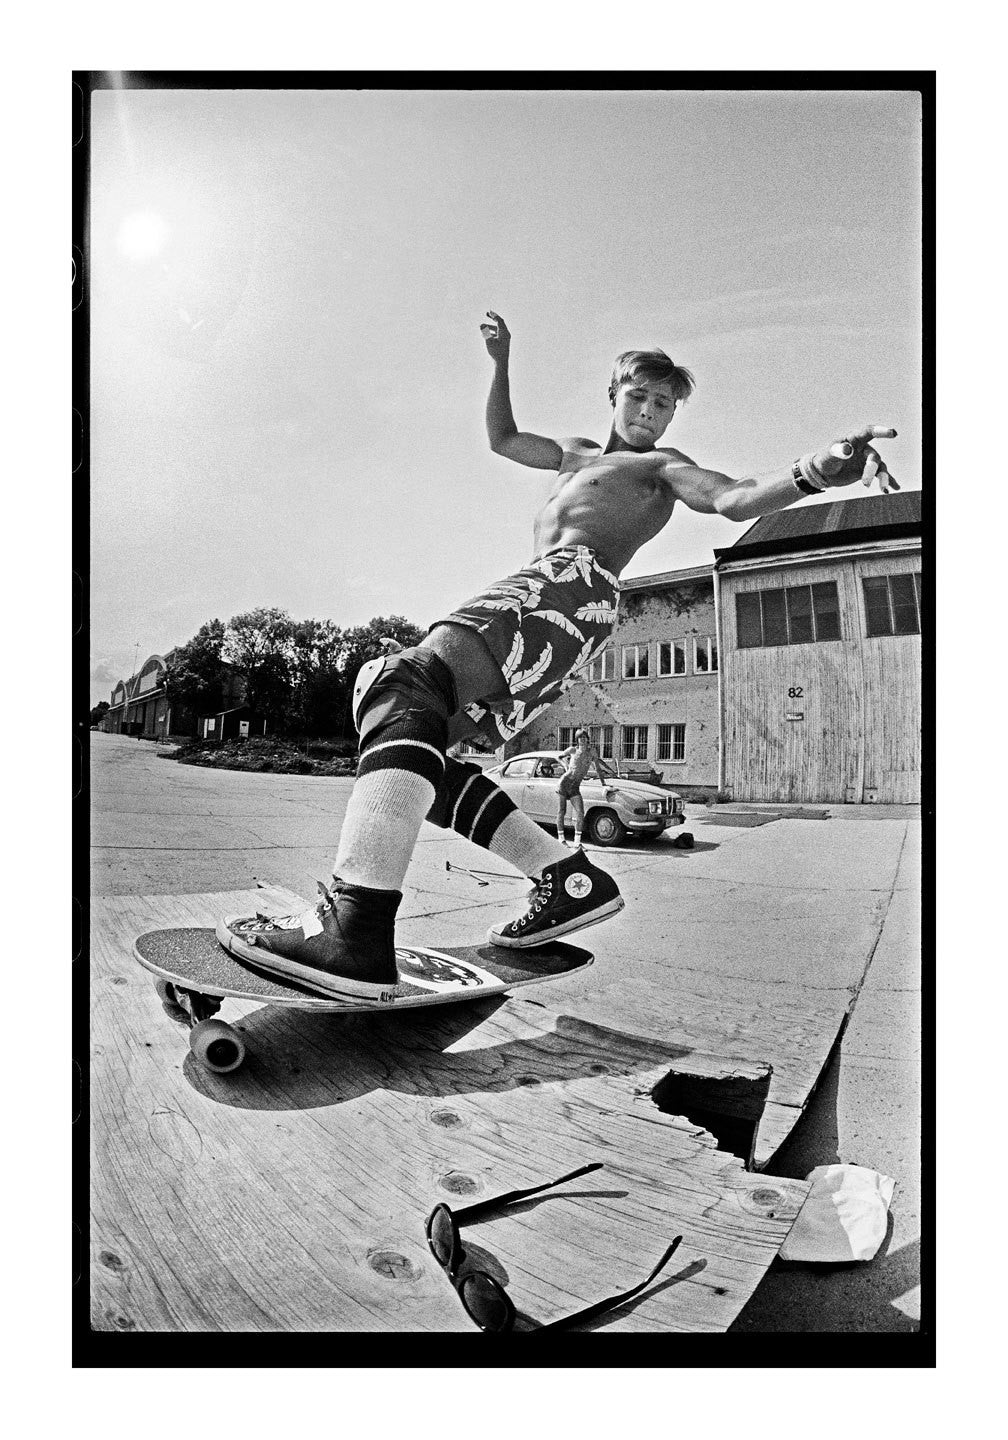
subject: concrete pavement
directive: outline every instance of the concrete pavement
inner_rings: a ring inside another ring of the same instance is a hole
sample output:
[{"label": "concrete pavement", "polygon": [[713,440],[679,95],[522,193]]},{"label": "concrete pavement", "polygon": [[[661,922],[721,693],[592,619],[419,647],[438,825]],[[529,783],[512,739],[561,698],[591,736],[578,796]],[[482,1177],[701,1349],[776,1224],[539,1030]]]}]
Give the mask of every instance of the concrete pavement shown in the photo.
[{"label": "concrete pavement", "polygon": [[[734,806],[729,814],[690,805],[688,823],[698,840],[694,851],[676,851],[666,841],[607,853],[602,863],[617,876],[629,906],[618,921],[591,933],[598,956],[593,992],[565,996],[572,1013],[614,1014],[622,997],[674,984],[683,997],[674,1038],[729,991],[751,1031],[787,1005],[799,991],[816,1003],[857,994],[853,1014],[807,1112],[769,1166],[769,1172],[803,1178],[814,1165],[840,1160],[876,1167],[897,1178],[889,1237],[871,1265],[831,1269],[775,1265],[733,1328],[754,1331],[914,1329],[919,1315],[919,951],[920,828],[917,808],[826,807],[829,819],[775,818]],[[253,876],[311,896],[315,879],[328,877],[351,781],[205,770],[157,758],[158,745],[118,737],[92,734],[92,892],[99,895],[184,894],[247,888]],[[502,870],[500,862],[455,837],[424,826],[402,912],[418,941],[468,939],[516,910],[524,889],[504,879],[481,888],[466,875],[445,875],[444,861]],[[657,951],[674,955],[674,971],[658,968]]]},{"label": "concrete pavement", "polygon": [[[921,1161],[921,931],[920,922],[921,830],[918,810],[908,808],[906,830],[880,935],[870,959],[848,1024],[802,1120],[769,1167],[770,1173],[805,1178],[816,1165],[845,1162],[874,1168],[897,1179],[886,1240],[872,1264],[830,1267],[790,1264],[777,1260],[732,1328],[737,1331],[825,1331],[900,1332],[920,1329]],[[839,830],[857,807],[831,807]]]}]

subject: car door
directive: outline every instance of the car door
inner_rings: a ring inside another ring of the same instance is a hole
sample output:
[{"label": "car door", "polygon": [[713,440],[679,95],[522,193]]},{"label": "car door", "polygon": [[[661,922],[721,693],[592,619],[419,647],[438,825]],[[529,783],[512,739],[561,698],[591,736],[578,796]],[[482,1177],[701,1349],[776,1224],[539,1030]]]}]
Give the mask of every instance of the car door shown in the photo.
[{"label": "car door", "polygon": [[527,785],[535,767],[535,759],[530,757],[519,757],[507,762],[498,773],[493,774],[491,778],[509,797],[519,809],[524,809],[525,793]]},{"label": "car door", "polygon": [[541,821],[555,821],[558,807],[557,787],[564,768],[560,762],[551,758],[543,758],[537,761],[534,771],[527,785],[522,808],[531,818]]}]

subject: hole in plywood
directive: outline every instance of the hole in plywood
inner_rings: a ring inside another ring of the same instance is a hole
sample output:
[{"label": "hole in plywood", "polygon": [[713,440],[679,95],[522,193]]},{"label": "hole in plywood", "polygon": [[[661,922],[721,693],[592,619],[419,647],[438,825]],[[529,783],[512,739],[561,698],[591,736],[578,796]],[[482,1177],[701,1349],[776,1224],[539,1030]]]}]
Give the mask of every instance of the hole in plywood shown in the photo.
[{"label": "hole in plywood", "polygon": [[768,1066],[766,1072],[756,1076],[733,1075],[714,1077],[671,1072],[653,1088],[651,1098],[663,1113],[680,1116],[710,1132],[715,1138],[718,1149],[734,1154],[743,1160],[747,1169],[752,1169],[756,1135],[768,1095],[772,1071]]}]

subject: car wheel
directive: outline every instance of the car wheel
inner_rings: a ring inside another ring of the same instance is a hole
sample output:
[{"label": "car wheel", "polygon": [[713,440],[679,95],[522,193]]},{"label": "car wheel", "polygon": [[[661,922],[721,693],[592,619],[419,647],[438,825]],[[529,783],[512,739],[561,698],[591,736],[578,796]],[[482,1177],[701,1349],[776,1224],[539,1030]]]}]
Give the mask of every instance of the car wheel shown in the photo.
[{"label": "car wheel", "polygon": [[591,810],[586,821],[588,839],[599,846],[611,846],[619,844],[626,839],[628,832],[613,810],[606,808]]}]

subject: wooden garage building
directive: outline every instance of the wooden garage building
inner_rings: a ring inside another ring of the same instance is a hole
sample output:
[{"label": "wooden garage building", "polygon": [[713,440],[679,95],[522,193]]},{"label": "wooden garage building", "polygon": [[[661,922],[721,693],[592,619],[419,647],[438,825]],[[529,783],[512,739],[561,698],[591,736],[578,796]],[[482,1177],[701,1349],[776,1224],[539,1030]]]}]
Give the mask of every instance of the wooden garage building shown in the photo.
[{"label": "wooden garage building", "polygon": [[715,550],[714,578],[721,648],[720,691],[721,748],[719,789],[725,798],[743,801],[788,801],[907,804],[920,802],[921,754],[921,600],[922,532],[920,491],[858,499],[806,504],[759,519],[731,549]]}]

